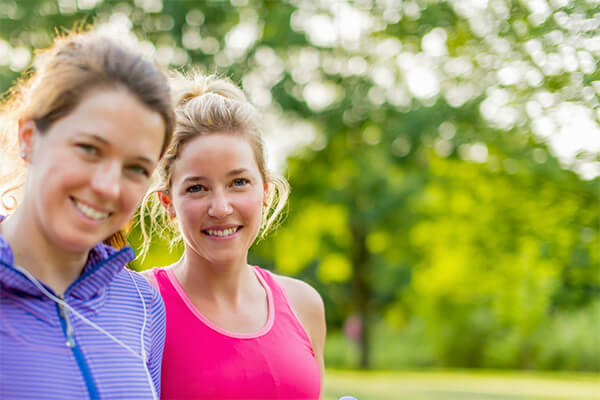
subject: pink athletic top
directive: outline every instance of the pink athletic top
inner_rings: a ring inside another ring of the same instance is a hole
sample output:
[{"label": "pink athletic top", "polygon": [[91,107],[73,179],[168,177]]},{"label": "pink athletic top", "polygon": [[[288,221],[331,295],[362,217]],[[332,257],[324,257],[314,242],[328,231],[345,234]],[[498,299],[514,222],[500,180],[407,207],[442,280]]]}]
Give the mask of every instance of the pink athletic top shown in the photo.
[{"label": "pink athletic top", "polygon": [[254,334],[242,334],[229,332],[213,324],[197,310],[185,293],[171,270],[154,268],[151,275],[152,284],[160,291],[165,304],[167,317],[167,330],[162,365],[162,399],[208,399],[213,400],[256,399],[319,399],[321,383],[320,371],[308,336],[290,305],[284,292],[271,273],[258,267],[253,267],[260,282],[266,291],[268,304],[268,317],[266,325]]}]

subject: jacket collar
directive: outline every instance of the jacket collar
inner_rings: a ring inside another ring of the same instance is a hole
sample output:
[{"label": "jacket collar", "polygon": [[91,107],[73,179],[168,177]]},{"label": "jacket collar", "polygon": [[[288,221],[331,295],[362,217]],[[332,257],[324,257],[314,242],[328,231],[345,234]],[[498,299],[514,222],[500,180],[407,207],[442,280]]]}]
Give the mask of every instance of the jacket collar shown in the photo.
[{"label": "jacket collar", "polygon": [[[65,297],[71,296],[83,300],[90,299],[111,282],[114,278],[136,255],[130,246],[118,250],[99,242],[90,252],[82,273],[65,291]],[[4,289],[22,293],[36,297],[44,297],[43,293],[22,273],[14,267],[14,255],[7,241],[0,234],[0,284]],[[53,291],[45,286],[48,291]],[[4,218],[0,216],[0,221]]]}]

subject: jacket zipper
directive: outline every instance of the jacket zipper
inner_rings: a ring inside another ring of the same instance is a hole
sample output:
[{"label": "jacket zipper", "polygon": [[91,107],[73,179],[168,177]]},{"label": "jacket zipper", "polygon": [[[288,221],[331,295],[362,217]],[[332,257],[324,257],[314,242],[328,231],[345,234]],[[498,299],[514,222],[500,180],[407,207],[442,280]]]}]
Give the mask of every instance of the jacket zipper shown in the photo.
[{"label": "jacket zipper", "polygon": [[[65,340],[65,345],[71,349],[75,358],[86,385],[90,399],[93,400],[100,399],[88,365],[82,353],[75,340],[73,326],[70,318],[68,309],[61,304],[57,304],[57,306],[61,324],[66,341]],[[60,295],[60,300],[65,301],[64,296]]]}]

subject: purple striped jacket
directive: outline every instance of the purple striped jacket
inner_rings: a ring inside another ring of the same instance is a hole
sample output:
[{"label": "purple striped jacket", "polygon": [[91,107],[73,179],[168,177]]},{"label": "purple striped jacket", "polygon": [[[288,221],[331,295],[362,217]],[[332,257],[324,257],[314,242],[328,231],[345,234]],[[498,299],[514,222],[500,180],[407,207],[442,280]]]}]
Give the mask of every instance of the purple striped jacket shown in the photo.
[{"label": "purple striped jacket", "polygon": [[[142,361],[124,348],[47,297],[15,267],[13,254],[7,242],[0,235],[0,399],[152,399],[152,390]],[[147,365],[156,393],[160,394],[160,371],[165,333],[165,310],[160,294],[137,273],[129,274],[124,267],[134,256],[133,250],[127,247],[119,251],[99,243],[90,253],[82,274],[64,293],[66,303],[87,318],[139,353],[143,314],[142,301],[132,280],[136,280],[147,309],[147,323],[145,331],[144,344],[147,355]],[[54,295],[50,288],[45,288]]]}]

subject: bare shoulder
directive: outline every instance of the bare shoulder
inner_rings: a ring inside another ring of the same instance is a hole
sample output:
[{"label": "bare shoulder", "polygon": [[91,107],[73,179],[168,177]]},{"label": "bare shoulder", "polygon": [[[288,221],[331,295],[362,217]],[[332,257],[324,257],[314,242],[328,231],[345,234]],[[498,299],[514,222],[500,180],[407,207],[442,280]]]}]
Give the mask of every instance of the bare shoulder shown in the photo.
[{"label": "bare shoulder", "polygon": [[297,279],[274,274],[275,279],[285,292],[289,300],[297,313],[299,312],[312,314],[313,313],[324,314],[324,307],[322,299],[319,293],[311,286],[305,282]]},{"label": "bare shoulder", "polygon": [[301,324],[309,335],[312,347],[321,372],[321,380],[324,376],[324,359],[323,355],[326,337],[326,327],[324,303],[319,293],[310,285],[300,280],[288,277],[278,275],[274,275],[275,279],[287,296],[291,307],[293,308]]},{"label": "bare shoulder", "polygon": [[291,306],[297,315],[302,325],[309,334],[313,342],[325,332],[325,312],[323,300],[318,292],[310,285],[300,280],[288,277],[278,275],[274,275],[277,282],[286,294]]}]

